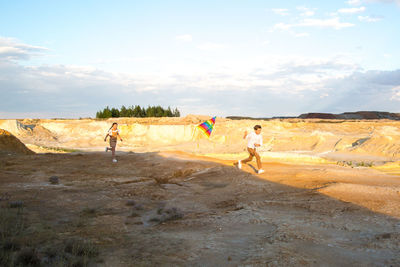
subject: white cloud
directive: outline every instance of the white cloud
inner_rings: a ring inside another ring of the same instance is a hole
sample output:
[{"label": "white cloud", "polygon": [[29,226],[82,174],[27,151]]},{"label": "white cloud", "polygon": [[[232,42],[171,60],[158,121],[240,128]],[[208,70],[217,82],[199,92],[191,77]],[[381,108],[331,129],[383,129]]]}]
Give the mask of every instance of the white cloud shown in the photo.
[{"label": "white cloud", "polygon": [[377,22],[382,20],[382,17],[380,16],[358,16],[358,19],[363,22]]},{"label": "white cloud", "polygon": [[[355,109],[370,109],[393,110],[400,99],[400,71],[386,72],[359,72],[359,66],[345,61],[341,58],[326,59],[294,57],[269,56],[259,62],[273,62],[272,65],[265,66],[259,65],[257,69],[251,69],[238,73],[222,70],[218,73],[208,72],[202,74],[182,75],[171,75],[167,77],[129,75],[118,73],[114,74],[91,68],[58,65],[54,66],[26,67],[14,63],[0,64],[0,94],[9,100],[0,107],[0,116],[9,116],[13,114],[22,114],[35,113],[39,117],[67,117],[94,116],[96,111],[108,105],[118,106],[138,103],[142,105],[155,104],[177,107],[186,113],[200,113],[207,114],[211,112],[221,116],[232,115],[270,116],[277,115],[298,114],[311,111],[332,112],[341,112]],[[243,105],[243,103],[254,103],[251,108]],[[302,96],[302,102],[297,100]],[[242,107],[238,111],[235,107]],[[206,101],[207,108],[203,107]],[[48,110],[52,111],[50,116]]]},{"label": "white cloud", "polygon": [[201,99],[195,98],[181,98],[177,100],[183,103],[188,103],[201,102]]},{"label": "white cloud", "polygon": [[364,12],[366,9],[366,7],[362,6],[362,7],[346,8],[339,9],[338,12],[342,14],[355,14]]},{"label": "white cloud", "polygon": [[295,8],[300,11],[301,11],[301,14],[299,15],[306,17],[314,16],[315,14],[315,8],[299,7]]},{"label": "white cloud", "polygon": [[271,10],[276,14],[283,16],[285,16],[289,15],[289,11],[288,9],[280,8],[275,8]]},{"label": "white cloud", "polygon": [[349,0],[346,2],[348,5],[355,6],[359,6],[364,3],[378,3],[391,4],[396,3],[400,5],[400,0]]},{"label": "white cloud", "polygon": [[[400,100],[400,71],[376,71],[362,72],[361,68],[347,57],[315,58],[287,55],[276,55],[268,54],[259,56],[258,60],[251,60],[252,65],[248,65],[237,71],[222,66],[216,70],[205,70],[201,73],[193,72],[184,73],[176,72],[162,76],[155,74],[140,75],[136,74],[112,73],[91,67],[59,65],[28,66],[12,59],[0,61],[0,95],[5,99],[0,108],[0,116],[8,117],[33,113],[37,117],[67,117],[94,116],[95,112],[107,105],[116,106],[137,104],[144,105],[159,105],[177,107],[185,113],[214,113],[219,116],[234,115],[263,116],[298,114],[312,111],[327,112],[341,112],[356,109],[367,109],[395,110]],[[251,107],[242,103],[254,103]],[[298,101],[301,96],[303,101]]]},{"label": "white cloud", "polygon": [[358,6],[362,4],[362,1],[360,0],[350,0],[345,3],[349,4],[347,5]]},{"label": "white cloud", "polygon": [[186,34],[182,35],[176,36],[176,39],[183,42],[191,42],[193,38],[192,39],[192,35],[188,34]]},{"label": "white cloud", "polygon": [[365,2],[370,3],[383,3],[390,4],[395,3],[399,5],[400,5],[400,0],[364,0]]},{"label": "white cloud", "polygon": [[354,24],[345,22],[341,22],[336,16],[336,18],[324,19],[315,19],[307,18],[302,20],[297,23],[292,24],[280,23],[275,24],[274,27],[275,30],[288,30],[292,28],[299,27],[309,27],[328,28],[332,28],[338,30],[345,28],[352,27],[354,26]]},{"label": "white cloud", "polygon": [[297,37],[308,37],[310,34],[306,32],[301,32],[303,33],[294,33],[294,36]]},{"label": "white cloud", "polygon": [[341,22],[340,23],[339,18],[333,18],[331,19],[305,19],[301,24],[300,22],[300,26],[309,27],[316,27],[329,28],[333,28],[338,30],[340,29],[354,26],[354,24],[345,22]]},{"label": "white cloud", "polygon": [[397,86],[392,88],[392,93],[393,93],[391,98],[389,99],[391,100],[400,101],[400,86]]},{"label": "white cloud", "polygon": [[207,42],[197,45],[197,48],[201,50],[210,51],[219,50],[225,48],[226,48],[226,46],[222,44],[210,42]]},{"label": "white cloud", "polygon": [[296,26],[296,24],[279,23],[278,23],[276,24],[275,24],[273,28],[276,30],[289,30],[291,28]]},{"label": "white cloud", "polygon": [[42,54],[48,50],[48,49],[43,47],[24,44],[17,41],[17,40],[13,38],[9,38],[1,37],[0,35],[0,59],[7,60],[27,60],[34,56],[42,55]]},{"label": "white cloud", "polygon": [[329,94],[325,93],[324,93],[320,95],[320,98],[324,98],[329,97]]},{"label": "white cloud", "polygon": [[304,12],[300,15],[305,16],[312,16],[316,13],[315,12],[310,10],[305,12]]}]

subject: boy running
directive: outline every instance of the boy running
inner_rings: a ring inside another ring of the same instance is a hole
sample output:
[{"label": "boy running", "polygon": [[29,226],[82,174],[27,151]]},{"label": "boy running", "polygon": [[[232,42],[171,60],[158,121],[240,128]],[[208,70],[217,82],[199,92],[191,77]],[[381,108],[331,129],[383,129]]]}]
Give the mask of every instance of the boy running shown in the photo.
[{"label": "boy running", "polygon": [[245,131],[243,139],[247,139],[248,143],[247,145],[247,149],[249,153],[249,157],[243,160],[239,160],[238,163],[238,168],[241,169],[242,167],[242,163],[246,163],[252,161],[253,157],[256,157],[258,169],[258,174],[260,174],[266,172],[262,169],[262,165],[260,156],[257,151],[257,147],[261,147],[263,143],[262,139],[261,130],[262,127],[259,125],[255,125],[254,127],[254,131],[249,134]]}]

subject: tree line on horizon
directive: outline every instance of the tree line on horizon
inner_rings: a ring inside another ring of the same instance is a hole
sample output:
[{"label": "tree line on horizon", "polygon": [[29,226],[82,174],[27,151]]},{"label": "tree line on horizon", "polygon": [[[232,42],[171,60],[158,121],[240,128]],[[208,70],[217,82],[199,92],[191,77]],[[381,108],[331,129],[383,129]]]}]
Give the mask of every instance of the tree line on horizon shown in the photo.
[{"label": "tree line on horizon", "polygon": [[120,109],[112,107],[112,109],[108,106],[102,110],[98,111],[96,114],[96,118],[106,118],[129,117],[180,117],[180,111],[176,108],[172,110],[169,106],[166,110],[160,106],[149,106],[145,108],[138,105],[127,107],[123,105]]}]

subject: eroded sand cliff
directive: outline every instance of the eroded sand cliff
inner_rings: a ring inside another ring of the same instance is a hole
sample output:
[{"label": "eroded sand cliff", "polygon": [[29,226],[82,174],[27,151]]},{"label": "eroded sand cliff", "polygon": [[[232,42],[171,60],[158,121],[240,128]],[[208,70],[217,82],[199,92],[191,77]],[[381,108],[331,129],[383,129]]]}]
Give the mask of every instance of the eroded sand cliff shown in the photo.
[{"label": "eroded sand cliff", "polygon": [[278,158],[284,160],[312,161],[321,158],[336,161],[349,161],[380,164],[384,162],[396,161],[400,159],[400,122],[387,120],[376,120],[348,121],[309,119],[296,119],[259,121],[247,120],[233,120],[218,118],[212,135],[209,139],[196,130],[196,125],[209,117],[201,116],[188,116],[184,118],[172,118],[130,119],[124,118],[104,120],[4,120],[0,121],[0,128],[10,131],[25,143],[32,146],[53,147],[91,151],[101,151],[105,145],[103,139],[112,122],[118,122],[124,141],[119,143],[119,150],[140,152],[149,151],[178,150],[195,153],[219,155],[225,158],[232,158],[241,157],[244,150],[245,144],[242,138],[244,130],[251,131],[254,124],[261,124],[263,128],[264,146],[259,150],[265,158]]}]

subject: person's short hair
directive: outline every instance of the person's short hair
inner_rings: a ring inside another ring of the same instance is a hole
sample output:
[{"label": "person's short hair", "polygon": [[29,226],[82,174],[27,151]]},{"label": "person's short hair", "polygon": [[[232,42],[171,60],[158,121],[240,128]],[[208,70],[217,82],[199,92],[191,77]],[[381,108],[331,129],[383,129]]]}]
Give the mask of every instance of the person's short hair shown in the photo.
[{"label": "person's short hair", "polygon": [[254,130],[257,130],[263,128],[259,125],[255,125],[254,128]]}]

